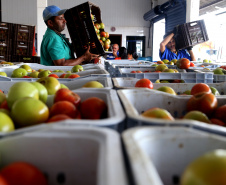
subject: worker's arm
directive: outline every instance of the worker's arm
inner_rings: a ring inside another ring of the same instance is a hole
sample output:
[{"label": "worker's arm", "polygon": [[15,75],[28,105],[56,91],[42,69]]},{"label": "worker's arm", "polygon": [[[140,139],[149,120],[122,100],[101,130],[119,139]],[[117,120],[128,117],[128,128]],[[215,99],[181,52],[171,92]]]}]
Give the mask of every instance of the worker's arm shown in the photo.
[{"label": "worker's arm", "polygon": [[168,35],[160,44],[160,52],[163,53],[164,53],[165,49],[165,47],[169,41],[173,38],[174,34],[175,33],[172,33]]},{"label": "worker's arm", "polygon": [[89,52],[90,46],[85,53],[81,56],[75,59],[71,59],[65,60],[65,58],[60,59],[56,60],[53,60],[54,64],[57,66],[73,66],[81,64],[84,61],[90,61],[98,57],[99,57],[99,55],[93,54]]},{"label": "worker's arm", "polygon": [[189,55],[190,53],[191,61],[196,61],[196,59],[192,50],[188,50]]}]

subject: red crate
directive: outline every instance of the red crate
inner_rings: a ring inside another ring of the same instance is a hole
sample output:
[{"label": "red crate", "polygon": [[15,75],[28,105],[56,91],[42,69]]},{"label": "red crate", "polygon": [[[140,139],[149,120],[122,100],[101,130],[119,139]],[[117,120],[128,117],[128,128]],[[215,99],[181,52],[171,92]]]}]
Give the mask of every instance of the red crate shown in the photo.
[{"label": "red crate", "polygon": [[91,11],[95,18],[95,23],[101,23],[101,12],[99,7],[89,2],[87,2],[67,10],[64,15],[67,22],[67,26],[75,51],[77,57],[79,57],[84,54],[90,44],[90,52],[95,54],[104,55],[105,53],[104,49],[99,40],[96,33],[93,22],[91,18]]},{"label": "red crate", "polygon": [[11,62],[17,62],[32,63],[39,63],[40,65],[40,57],[36,56],[27,56],[17,55],[13,55],[11,58]]},{"label": "red crate", "polygon": [[178,35],[177,35],[175,40],[176,40],[177,49],[181,49],[197,45],[198,44],[205,42],[209,40],[205,25],[204,21],[202,20],[198,20],[200,21],[196,21],[183,24],[178,26]]},{"label": "red crate", "polygon": [[14,24],[10,23],[1,22],[0,25],[0,39],[1,41],[5,40],[3,41],[7,41],[11,39],[12,39],[13,29],[13,25]]},{"label": "red crate", "polygon": [[18,42],[14,42],[13,47],[12,55],[19,55],[28,56],[32,56],[33,44],[33,40],[32,42],[28,42],[16,41]]},{"label": "red crate", "polygon": [[18,24],[14,24],[14,41],[30,42],[33,42],[34,41],[35,33],[35,26],[26,25]]}]

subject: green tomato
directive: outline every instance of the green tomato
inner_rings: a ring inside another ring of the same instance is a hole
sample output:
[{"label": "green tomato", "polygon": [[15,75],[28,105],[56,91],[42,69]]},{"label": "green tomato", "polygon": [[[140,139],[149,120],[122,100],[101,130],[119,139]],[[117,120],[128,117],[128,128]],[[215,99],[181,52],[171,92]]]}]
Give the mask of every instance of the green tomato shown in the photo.
[{"label": "green tomato", "polygon": [[1,122],[0,127],[0,132],[10,132],[14,130],[15,130],[14,124],[12,120],[6,113],[2,112],[0,112],[0,116],[1,120],[0,118]]}]

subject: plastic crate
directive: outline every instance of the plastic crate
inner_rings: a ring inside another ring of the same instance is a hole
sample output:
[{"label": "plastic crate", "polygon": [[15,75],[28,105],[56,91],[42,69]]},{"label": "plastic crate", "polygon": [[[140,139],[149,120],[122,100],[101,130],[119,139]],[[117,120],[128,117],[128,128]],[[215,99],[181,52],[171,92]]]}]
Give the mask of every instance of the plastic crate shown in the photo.
[{"label": "plastic crate", "polygon": [[[77,78],[72,78],[74,79],[67,78],[59,78],[58,80],[62,82],[65,81],[69,81],[76,80],[81,78],[92,77],[110,77],[110,75],[106,70],[102,69],[89,69],[87,70],[75,73],[70,73],[73,74],[77,74],[81,77]],[[2,72],[4,72],[8,75],[6,76],[8,77],[0,76],[0,81],[35,81],[38,79],[36,78],[11,78],[11,76],[13,72],[16,68],[20,68],[17,66],[12,66],[8,67],[0,68],[1,73]],[[38,67],[36,68],[34,67],[32,68],[36,70],[41,69],[50,69],[48,66],[48,68],[42,67]],[[51,73],[60,76],[61,75],[65,73],[53,72]],[[57,66],[58,68],[56,69],[60,69],[59,66]],[[50,68],[52,69],[54,68]]]},{"label": "plastic crate", "polygon": [[133,184],[142,185],[152,184],[159,185],[178,185],[182,174],[185,170],[185,169],[192,161],[206,153],[216,149],[226,149],[226,138],[217,134],[210,133],[201,131],[195,129],[180,127],[138,127],[131,129],[127,130],[122,134],[122,138],[125,145],[125,149],[128,156],[128,160],[132,170],[132,175],[134,179],[135,183]]},{"label": "plastic crate", "polygon": [[[75,81],[69,80],[71,81],[61,81],[59,78],[60,83],[65,84],[70,90],[74,90],[77,89],[82,88],[82,86],[86,83],[90,81],[97,81],[103,84],[104,88],[111,89],[112,89],[113,85],[112,84],[111,78],[107,77],[88,77],[86,78],[81,78]],[[13,84],[17,83],[17,81],[0,81],[0,89],[6,94],[7,94],[10,88]],[[33,80],[35,81],[38,79]]]},{"label": "plastic crate", "polygon": [[90,2],[85,2],[87,3],[84,3],[74,7],[67,10],[64,15],[67,22],[67,26],[72,42],[73,45],[75,49],[76,55],[78,57],[84,54],[90,44],[90,52],[96,54],[104,55],[105,53],[104,49],[99,40],[96,33],[93,22],[91,18],[91,13],[93,14],[95,18],[94,22],[96,23],[100,23],[102,22],[101,17],[101,12],[99,7],[94,4]]},{"label": "plastic crate", "polygon": [[[146,64],[142,65],[143,64],[137,65],[127,65],[121,66],[123,65],[118,65],[112,64],[114,65],[110,65],[109,70],[109,71],[112,75],[112,77],[120,77],[121,75],[120,71],[118,70],[121,68],[132,68],[130,69],[137,71],[135,70],[139,70],[143,72],[145,71],[149,71],[154,72],[156,67],[157,66],[151,66]],[[186,72],[186,70],[184,69],[178,69],[176,65],[165,65],[170,69],[176,69],[180,72]]]},{"label": "plastic crate", "polygon": [[12,39],[13,28],[13,24],[11,23],[1,22],[0,25],[0,40],[3,41],[10,41],[8,40]]},{"label": "plastic crate", "polygon": [[[168,86],[174,89],[177,94],[181,94],[187,90],[191,90],[192,88],[196,83],[153,83],[153,89],[157,89],[160,87],[164,86]],[[122,89],[135,88],[135,86],[136,82],[140,79],[132,78],[112,78],[114,88],[118,89]],[[221,95],[226,95],[226,81],[224,84],[224,82],[222,83],[210,83],[206,84],[210,87],[213,87],[217,89]]]},{"label": "plastic crate", "polygon": [[17,42],[19,41],[24,42],[32,42],[32,43],[34,42],[35,34],[35,26],[33,25],[26,25],[18,24],[14,24],[14,41]]},{"label": "plastic crate", "polygon": [[205,25],[204,20],[200,20],[198,21],[191,22],[183,24],[182,24],[178,26],[178,34],[176,38],[175,39],[177,44],[177,48],[180,49],[186,48],[192,46],[205,42],[209,40]]},{"label": "plastic crate", "polygon": [[187,83],[213,83],[213,73],[199,73],[195,72],[183,73],[163,73],[165,72],[157,73],[132,73],[130,72],[138,69],[134,68],[129,68],[131,69],[125,68],[119,68],[120,77],[130,77],[140,79],[145,78],[149,79],[153,82],[154,82],[159,79],[162,80],[183,80]]},{"label": "plastic crate", "polygon": [[13,48],[12,55],[19,55],[28,56],[32,56],[33,46],[33,42],[29,42],[31,41],[27,42],[17,41],[13,43]]},{"label": "plastic crate", "polygon": [[214,74],[213,77],[213,79],[214,77],[213,82],[216,83],[226,82],[226,75],[218,75]]},{"label": "plastic crate", "polygon": [[[125,115],[116,92],[116,90],[110,89],[101,88],[94,89],[96,88],[83,88],[81,89],[74,90],[72,91],[76,93],[81,97],[81,101],[83,101],[90,97],[96,97],[100,98],[105,101],[108,107],[108,117],[104,119],[94,120],[90,120],[82,119],[80,120],[76,119],[66,120],[58,124],[65,125],[83,125],[90,126],[107,127],[118,131],[121,132],[125,129]],[[47,105],[50,107],[53,103],[53,96],[50,96],[48,100]]]},{"label": "plastic crate", "polygon": [[12,40],[10,39],[11,40],[4,41],[0,41],[0,55],[3,56],[10,56],[11,54],[12,47],[11,49],[12,45]]},{"label": "plastic crate", "polygon": [[12,56],[11,57],[11,62],[17,62],[32,63],[39,63],[40,65],[40,57],[38,56],[28,56],[18,55],[14,55]]},{"label": "plastic crate", "polygon": [[[125,109],[127,117],[127,128],[141,125],[164,126],[185,126],[196,127],[203,130],[209,130],[213,132],[217,131],[224,131],[226,134],[226,128],[221,126],[206,123],[193,120],[179,119],[187,113],[186,109],[186,105],[191,96],[179,96],[159,91],[149,89],[141,88],[134,89],[125,89],[117,91],[121,101]],[[175,119],[175,121],[165,120],[166,119],[148,118],[144,117],[140,115],[142,112],[154,107],[156,107],[164,109],[171,113],[171,114]],[[225,105],[226,101],[225,96],[216,96],[218,101],[218,106]]]},{"label": "plastic crate", "polygon": [[118,184],[123,185],[127,185],[127,180],[123,158],[119,134],[110,129],[89,127],[64,127],[49,125],[45,130],[41,130],[24,134],[20,134],[7,138],[3,138],[0,140],[1,154],[1,161],[0,166],[1,168],[13,162],[20,161],[31,163],[43,172],[46,176],[49,184],[53,185],[66,184],[85,184],[112,185]]}]

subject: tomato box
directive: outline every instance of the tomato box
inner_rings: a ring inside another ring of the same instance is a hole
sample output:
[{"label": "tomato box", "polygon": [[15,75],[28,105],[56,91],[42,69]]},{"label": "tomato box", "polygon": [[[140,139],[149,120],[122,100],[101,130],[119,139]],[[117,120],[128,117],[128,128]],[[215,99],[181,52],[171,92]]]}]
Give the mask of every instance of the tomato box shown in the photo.
[{"label": "tomato box", "polygon": [[217,134],[211,133],[206,132],[195,129],[182,127],[156,127],[144,126],[130,129],[123,132],[122,137],[123,142],[125,146],[125,151],[128,157],[128,160],[131,167],[132,175],[136,184],[143,185],[151,184],[160,185],[176,185],[180,184],[180,179],[185,169],[192,161],[206,153],[212,151],[216,149],[222,149],[226,150],[226,146],[225,144],[226,140],[225,136],[221,136]]},{"label": "tomato box", "polygon": [[35,26],[33,25],[28,25],[18,24],[14,24],[14,40],[15,42],[19,41],[24,42],[32,42],[32,43],[34,42],[35,34]]},{"label": "tomato box", "polygon": [[[175,92],[179,95],[188,90],[192,90],[190,89],[197,83],[153,83],[153,89],[156,89],[163,86],[168,86],[174,89]],[[118,89],[122,89],[135,88],[135,85],[138,80],[140,80],[141,79],[131,78],[112,78],[114,88]],[[221,96],[222,95],[226,95],[226,83],[224,82],[220,83],[208,83],[206,84],[210,87],[213,87],[217,89]]]},{"label": "tomato box", "polygon": [[[5,72],[7,75],[7,77],[3,76],[0,76],[0,81],[35,81],[38,79],[36,78],[15,78],[11,77],[15,69],[19,68],[20,67],[16,65],[8,67],[0,68],[0,72]],[[106,70],[102,69],[88,69],[83,71],[75,73],[70,73],[72,74],[76,74],[80,76],[79,78],[93,77],[110,77],[110,75]],[[55,67],[55,69],[61,69],[60,66],[48,66],[48,67],[43,66],[39,66],[37,67],[33,67],[31,68],[35,70],[42,69],[49,70],[54,68]],[[62,81],[66,81],[77,80],[78,78],[59,78],[58,80],[62,82]],[[55,74],[59,77],[63,74],[65,73],[66,74],[68,72],[52,72],[50,73]],[[71,67],[67,68],[62,68],[65,69],[71,69]],[[29,73],[28,74],[29,76]]]},{"label": "tomato box", "polygon": [[2,138],[0,142],[1,159],[0,166],[2,168],[14,162],[26,162],[32,164],[45,174],[48,184],[96,184],[113,185],[118,184],[123,185],[127,185],[127,178],[121,146],[120,135],[116,132],[110,129],[104,128],[78,126],[70,127],[48,124],[44,129],[22,134],[16,134],[10,137]]},{"label": "tomato box", "polygon": [[[191,127],[196,127],[203,130],[211,130],[212,132],[219,131],[226,131],[226,128],[224,127],[212,124],[208,124],[203,122],[192,120],[185,119],[181,119],[187,112],[186,107],[187,103],[191,96],[180,96],[174,95],[160,91],[153,90],[145,88],[138,88],[134,89],[125,89],[117,91],[121,101],[125,109],[127,117],[127,126],[128,128],[141,125],[165,126],[177,126],[179,125]],[[141,113],[149,109],[155,107],[167,110],[175,119],[174,121],[170,120],[153,118],[149,118],[141,116]],[[216,96],[218,104],[218,107],[226,104],[226,100],[225,96]]]},{"label": "tomato box", "polygon": [[[88,77],[86,78],[80,78],[75,81],[73,80],[61,81],[59,78],[59,82],[67,86],[70,90],[74,90],[77,89],[82,88],[85,83],[92,81],[97,81],[103,84],[104,88],[111,89],[113,88],[112,82],[110,77]],[[12,85],[18,82],[19,81],[0,81],[0,89],[6,94],[7,94],[9,90]],[[32,81],[36,81],[38,79],[34,78],[36,79]]]},{"label": "tomato box", "polygon": [[[89,45],[90,47],[90,52],[95,54],[104,55],[105,53],[104,49],[97,36],[97,34],[94,27],[94,23],[92,22],[98,23],[102,23],[101,16],[101,12],[99,7],[94,4],[90,2],[85,2],[87,3],[84,3],[67,10],[64,15],[67,22],[67,26],[76,54],[77,58],[78,57],[84,54],[88,47]],[[94,16],[94,20],[92,20],[91,15],[91,14]]]},{"label": "tomato box", "polygon": [[[119,68],[120,77],[131,77],[140,79],[145,78],[146,78],[154,82],[159,79],[162,80],[182,80],[186,83],[213,83],[213,74],[211,73],[207,73],[189,72],[185,72],[173,73],[161,72],[159,73],[154,71],[154,69],[150,69],[150,70],[154,72],[145,73],[130,73],[133,71],[137,71],[137,69],[135,68]],[[145,70],[141,68],[140,71]]]},{"label": "tomato box", "polygon": [[10,41],[8,40],[12,39],[13,29],[13,25],[12,23],[2,22],[0,24],[0,40],[3,41]]}]

